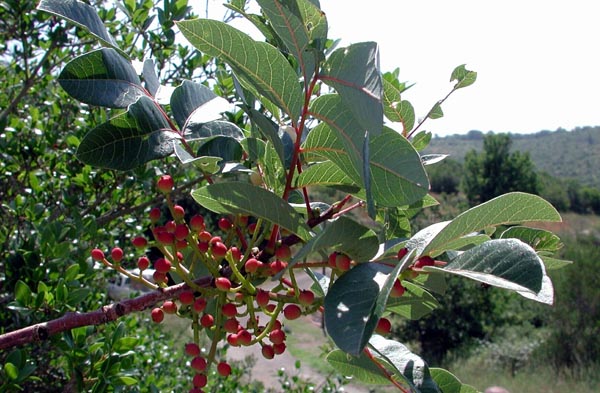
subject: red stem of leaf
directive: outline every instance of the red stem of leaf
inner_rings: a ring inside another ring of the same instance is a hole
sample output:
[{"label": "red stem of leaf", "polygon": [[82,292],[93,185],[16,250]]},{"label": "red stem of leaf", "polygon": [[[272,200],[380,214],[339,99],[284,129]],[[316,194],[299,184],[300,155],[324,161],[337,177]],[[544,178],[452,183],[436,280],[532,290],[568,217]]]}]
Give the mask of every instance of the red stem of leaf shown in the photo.
[{"label": "red stem of leaf", "polygon": [[396,387],[401,391],[405,393],[409,393],[410,391],[401,386],[398,382],[393,379],[393,375],[387,371],[387,369],[380,363],[378,361],[371,353],[368,348],[364,348],[364,352],[369,359],[378,367],[389,381]]}]

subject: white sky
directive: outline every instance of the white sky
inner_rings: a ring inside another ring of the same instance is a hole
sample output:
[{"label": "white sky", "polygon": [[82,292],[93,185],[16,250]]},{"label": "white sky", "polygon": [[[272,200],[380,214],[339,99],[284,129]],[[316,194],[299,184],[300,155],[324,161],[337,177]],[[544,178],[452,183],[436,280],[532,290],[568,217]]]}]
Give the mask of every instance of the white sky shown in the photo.
[{"label": "white sky", "polygon": [[[379,42],[382,72],[400,68],[400,80],[417,83],[402,96],[412,102],[418,118],[424,116],[433,104],[447,94],[452,87],[449,78],[454,67],[461,64],[478,73],[477,83],[455,92],[442,107],[445,117],[427,121],[423,128],[441,136],[473,130],[503,132],[526,133],[563,128],[569,130],[577,126],[600,125],[600,1],[594,0],[505,0],[501,1],[479,0],[320,0],[322,10],[327,14],[331,38],[342,38],[341,46],[363,41]],[[216,11],[210,9],[209,17],[220,18]]]}]

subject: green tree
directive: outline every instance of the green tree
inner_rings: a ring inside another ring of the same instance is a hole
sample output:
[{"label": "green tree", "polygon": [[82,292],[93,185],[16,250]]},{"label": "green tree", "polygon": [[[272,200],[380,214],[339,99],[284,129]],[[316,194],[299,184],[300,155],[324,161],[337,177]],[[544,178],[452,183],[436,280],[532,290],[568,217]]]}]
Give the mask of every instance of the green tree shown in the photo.
[{"label": "green tree", "polygon": [[467,153],[465,157],[462,187],[471,205],[485,202],[506,192],[519,191],[537,194],[539,190],[537,176],[532,162],[528,153],[510,152],[511,140],[509,134],[487,134],[484,140],[484,150],[480,154],[473,150]]}]

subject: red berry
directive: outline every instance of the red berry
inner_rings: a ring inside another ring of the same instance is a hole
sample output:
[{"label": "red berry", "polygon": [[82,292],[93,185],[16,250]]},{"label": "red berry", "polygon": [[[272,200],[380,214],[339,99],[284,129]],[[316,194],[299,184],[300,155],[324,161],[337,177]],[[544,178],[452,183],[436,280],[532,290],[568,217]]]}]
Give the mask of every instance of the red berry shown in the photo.
[{"label": "red berry", "polygon": [[166,231],[174,234],[177,226],[177,224],[175,221],[171,220],[164,224],[164,226]]},{"label": "red berry", "polygon": [[214,258],[218,260],[222,259],[226,254],[227,252],[227,246],[221,242],[216,242],[211,245],[211,250]]},{"label": "red berry", "polygon": [[336,268],[342,271],[346,271],[350,269],[351,261],[351,260],[347,255],[343,254],[338,254],[336,258]]},{"label": "red berry", "polygon": [[153,279],[156,284],[167,283],[168,281],[168,279],[166,273],[164,272],[155,271],[153,274]]},{"label": "red berry", "polygon": [[209,242],[211,245],[217,243],[217,242],[221,242],[221,243],[223,242],[221,237],[219,236],[213,236],[210,240]]},{"label": "red berry", "polygon": [[153,308],[151,312],[151,320],[152,318],[153,322],[158,323],[162,322],[164,318],[164,312],[159,308]]},{"label": "red berry", "polygon": [[138,269],[143,270],[147,269],[148,268],[150,264],[150,260],[146,256],[142,256],[141,258],[140,256],[137,262]]},{"label": "red berry", "polygon": [[161,210],[157,207],[153,207],[155,208],[152,208],[149,214],[149,217],[152,223],[155,223],[159,221],[161,217]]},{"label": "red berry", "polygon": [[400,261],[408,252],[408,250],[405,246],[405,248],[401,248],[398,252],[397,256]]},{"label": "red berry", "polygon": [[[176,241],[176,245],[175,245],[177,250],[182,250],[187,248],[189,244],[188,244],[187,240],[183,239],[184,240],[180,240]],[[179,252],[178,253],[178,258],[180,261],[184,258],[181,257],[180,259],[179,255],[183,255]]]},{"label": "red berry", "polygon": [[232,303],[227,303],[223,305],[221,309],[224,316],[229,317],[235,317],[237,313],[237,307]]},{"label": "red berry", "polygon": [[181,240],[185,239],[188,235],[189,234],[189,230],[186,224],[178,224],[175,229],[174,235],[177,240]]},{"label": "red berry", "polygon": [[177,311],[177,307],[176,303],[170,300],[168,300],[164,302],[162,306],[163,311],[168,314],[175,314]]},{"label": "red berry", "polygon": [[203,217],[199,215],[196,215],[191,218],[189,223],[192,230],[193,230],[197,233],[204,231],[205,227],[205,222]]},{"label": "red berry", "polygon": [[268,305],[270,298],[269,296],[269,292],[265,291],[266,290],[259,289],[256,294],[256,300],[257,304],[261,307],[265,307]]},{"label": "red berry", "polygon": [[207,252],[209,248],[209,243],[207,242],[198,242],[197,246],[199,251],[203,252]]},{"label": "red berry", "polygon": [[285,306],[283,310],[284,317],[289,320],[294,320],[300,317],[302,313],[300,308],[298,305],[294,304],[290,304],[286,306]]},{"label": "red berry", "polygon": [[291,250],[289,246],[285,244],[283,244],[279,247],[278,247],[275,253],[276,258],[285,261],[289,261],[291,258]]},{"label": "red berry", "polygon": [[182,206],[178,205],[175,205],[173,208],[173,216],[175,220],[179,220],[184,218],[185,214],[185,210]]},{"label": "red berry", "polygon": [[217,366],[217,371],[221,376],[226,377],[230,375],[231,373],[231,366],[225,362],[220,362]]},{"label": "red berry", "polygon": [[241,260],[242,256],[242,255],[241,251],[236,247],[234,246],[230,248],[231,253],[234,261],[238,261]]},{"label": "red berry", "polygon": [[238,332],[238,328],[240,325],[237,319],[233,318],[229,318],[223,323],[223,327],[226,332],[232,333],[236,333]]},{"label": "red berry", "polygon": [[103,261],[105,258],[105,256],[102,250],[98,249],[93,249],[91,252],[91,256],[93,260],[98,261]]},{"label": "red berry", "polygon": [[215,287],[220,290],[223,291],[229,291],[231,288],[231,282],[228,278],[224,277],[217,277],[215,280]]},{"label": "red berry", "polygon": [[315,296],[313,292],[309,290],[302,290],[298,297],[299,302],[303,305],[307,305],[305,306],[311,305],[314,301]]},{"label": "red berry", "polygon": [[262,262],[254,258],[249,258],[245,263],[244,267],[246,272],[251,274],[254,273],[263,265]]},{"label": "red berry", "polygon": [[135,247],[139,249],[144,248],[147,246],[147,242],[148,243],[146,238],[139,236],[132,239],[132,243],[134,246]]},{"label": "red berry", "polygon": [[114,262],[119,262],[122,260],[124,253],[122,249],[118,247],[116,247],[111,250],[111,258],[112,258]]},{"label": "red berry", "polygon": [[167,232],[158,232],[156,236],[158,242],[164,245],[171,245],[175,243],[175,237],[173,233]]},{"label": "red berry", "polygon": [[207,376],[204,374],[197,374],[193,377],[192,382],[194,386],[194,387],[199,388],[205,387],[207,384]]},{"label": "red berry", "polygon": [[286,337],[285,333],[283,330],[279,329],[273,329],[269,334],[269,340],[274,344],[279,344],[284,342]]},{"label": "red berry", "polygon": [[239,227],[245,227],[248,225],[249,217],[250,216],[243,215],[239,215],[237,219],[237,223]]},{"label": "red berry", "polygon": [[198,235],[198,240],[201,242],[209,243],[212,238],[212,236],[209,232],[205,231],[201,231]]},{"label": "red berry", "polygon": [[239,346],[238,340],[238,336],[236,333],[232,333],[232,334],[227,335],[226,339],[229,345],[234,346]]},{"label": "red berry", "polygon": [[179,295],[179,299],[182,304],[187,305],[194,303],[194,293],[191,291],[184,291]]},{"label": "red berry", "polygon": [[218,220],[218,226],[222,231],[226,232],[230,230],[233,226],[233,224],[230,219],[224,217]]},{"label": "red berry", "polygon": [[205,314],[201,317],[200,322],[200,324],[205,328],[209,328],[213,326],[214,324],[214,317],[210,314]]},{"label": "red berry", "polygon": [[417,268],[421,268],[427,266],[434,266],[435,262],[433,258],[429,256],[422,256],[414,263],[414,267]]},{"label": "red berry", "polygon": [[381,318],[379,320],[375,330],[375,332],[381,335],[386,335],[390,333],[392,328],[391,323],[387,318]]},{"label": "red berry", "polygon": [[274,275],[282,271],[287,267],[288,263],[284,261],[280,260],[275,260],[269,264],[271,275]]},{"label": "red berry", "polygon": [[169,194],[172,190],[174,186],[174,181],[170,175],[162,175],[157,182],[157,189],[161,192],[165,194]]},{"label": "red berry", "polygon": [[252,337],[250,333],[247,330],[243,329],[244,330],[240,330],[237,334],[238,342],[241,345],[246,346],[250,345],[252,341]]},{"label": "red berry", "polygon": [[256,223],[252,223],[248,225],[248,233],[251,235],[253,235],[256,229]]},{"label": "red berry", "polygon": [[154,266],[155,270],[162,273],[167,273],[170,271],[171,267],[171,262],[167,260],[164,258],[160,258],[155,261]]},{"label": "red berry", "polygon": [[206,299],[202,298],[198,298],[194,301],[193,305],[194,311],[198,312],[199,313],[203,312],[207,305],[207,303]]},{"label": "red berry", "polygon": [[330,254],[328,259],[328,263],[331,268],[334,269],[337,267],[336,264],[337,257],[338,253],[336,252],[334,252]]},{"label": "red berry", "polygon": [[[195,343],[187,343],[185,346],[185,351],[186,355],[196,357],[194,356],[198,356],[201,352],[200,347]],[[204,370],[200,370],[198,371],[202,371]]]},{"label": "red berry", "polygon": [[401,283],[401,282],[398,278],[394,283],[390,293],[390,297],[395,298],[401,297],[404,293],[405,292],[405,288]]},{"label": "red berry", "polygon": [[[200,372],[205,371],[207,367],[207,363],[206,359],[200,356],[199,357],[200,352],[200,348],[195,344],[194,343],[190,344],[187,345],[190,345],[196,346],[191,348],[194,353],[196,352],[196,347],[198,352],[194,355],[188,353],[188,355],[194,356],[194,357],[191,362],[191,367],[195,370]],[[187,346],[186,347],[186,354],[187,352]]]},{"label": "red berry", "polygon": [[286,345],[283,341],[282,343],[274,344],[273,343],[273,347],[275,355],[279,355],[283,353],[284,352],[286,348]]},{"label": "red berry", "polygon": [[264,358],[269,359],[273,359],[275,355],[274,351],[273,346],[266,344],[267,345],[263,345],[261,349],[261,352]]}]

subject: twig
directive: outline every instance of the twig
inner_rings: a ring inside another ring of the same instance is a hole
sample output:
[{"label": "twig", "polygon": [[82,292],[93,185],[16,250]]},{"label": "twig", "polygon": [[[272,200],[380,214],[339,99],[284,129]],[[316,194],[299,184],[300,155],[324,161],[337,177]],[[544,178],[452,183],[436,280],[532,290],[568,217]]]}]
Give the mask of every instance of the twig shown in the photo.
[{"label": "twig", "polygon": [[[95,311],[84,313],[80,313],[76,312],[68,313],[59,318],[46,322],[40,323],[1,335],[0,336],[0,350],[5,350],[13,347],[35,342],[41,342],[53,335],[67,331],[78,327],[87,326],[99,325],[114,321],[123,316],[131,313],[144,310],[153,306],[159,302],[177,297],[181,293],[189,289],[188,284],[183,283],[157,290],[141,296],[104,306]],[[212,281],[212,276],[206,276],[195,281],[196,284],[203,287],[208,287]]]}]

